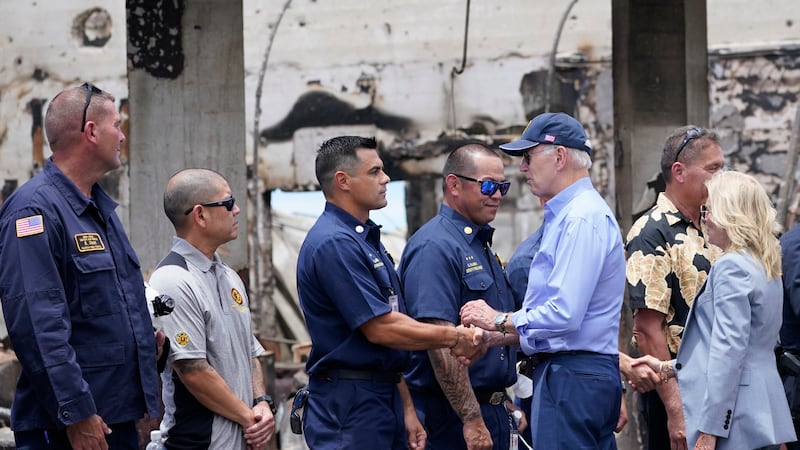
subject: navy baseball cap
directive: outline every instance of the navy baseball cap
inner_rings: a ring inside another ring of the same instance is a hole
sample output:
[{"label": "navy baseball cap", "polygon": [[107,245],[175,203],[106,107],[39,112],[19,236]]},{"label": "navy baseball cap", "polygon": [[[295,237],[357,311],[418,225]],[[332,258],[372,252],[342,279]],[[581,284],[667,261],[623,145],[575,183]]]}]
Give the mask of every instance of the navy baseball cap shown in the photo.
[{"label": "navy baseball cap", "polygon": [[579,149],[591,154],[592,150],[591,144],[582,125],[575,118],[563,113],[543,113],[532,119],[519,139],[499,146],[504,152],[512,156],[520,156],[527,150],[540,144],[561,145],[570,148]]}]

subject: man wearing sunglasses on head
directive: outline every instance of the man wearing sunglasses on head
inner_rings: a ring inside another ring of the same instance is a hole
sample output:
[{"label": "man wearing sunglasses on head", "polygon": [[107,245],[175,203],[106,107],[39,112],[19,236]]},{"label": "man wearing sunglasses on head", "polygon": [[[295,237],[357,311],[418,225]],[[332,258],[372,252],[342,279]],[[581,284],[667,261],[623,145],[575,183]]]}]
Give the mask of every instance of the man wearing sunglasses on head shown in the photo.
[{"label": "man wearing sunglasses on head", "polygon": [[7,199],[0,212],[0,295],[11,340],[22,367],[10,416],[18,449],[138,449],[137,418],[159,416],[158,383],[155,360],[156,348],[139,262],[115,211],[117,204],[97,183],[106,172],[120,168],[120,144],[125,140],[114,97],[89,83],[67,89],[53,97],[45,117],[45,131],[53,154],[42,170]]},{"label": "man wearing sunglasses on head", "polygon": [[274,432],[273,404],[265,389],[262,369],[257,357],[265,352],[252,333],[249,304],[244,285],[237,273],[223,262],[217,252],[219,247],[237,238],[239,209],[226,180],[216,172],[204,169],[187,169],[177,173],[169,180],[164,197],[164,209],[176,232],[171,252],[160,262],[150,279],[151,286],[174,299],[174,311],[163,319],[163,330],[172,343],[167,368],[162,375],[162,396],[166,410],[161,425],[162,436],[168,437],[165,444],[168,449],[255,450],[264,448]]},{"label": "man wearing sunglasses on head", "polygon": [[[498,258],[490,248],[494,229],[490,225],[511,183],[505,180],[503,161],[496,153],[480,144],[468,144],[453,151],[445,163],[442,182],[443,200],[439,214],[419,229],[409,240],[402,256],[399,269],[409,315],[421,321],[453,327],[460,323],[459,310],[469,300],[484,299],[497,310],[506,311],[516,309],[511,289]],[[412,352],[411,368],[406,371],[406,377],[418,415],[428,432],[429,449],[508,449],[510,440],[510,404],[504,391],[516,381],[515,367],[517,339],[511,337],[507,342],[489,349],[486,355],[468,368],[463,366],[445,349]]]},{"label": "man wearing sunglasses on head", "polygon": [[[634,341],[642,354],[652,355],[661,360],[669,360],[676,357],[690,307],[696,294],[707,278],[711,265],[722,252],[719,248],[707,242],[700,228],[700,210],[708,195],[705,184],[725,163],[718,135],[712,130],[691,126],[675,129],[666,140],[661,156],[660,169],[666,184],[666,190],[658,196],[656,205],[634,223],[627,237],[627,279],[631,307],[634,311]],[[682,404],[677,383],[661,383],[655,391],[643,394],[640,399],[648,432],[648,443],[651,450],[683,450],[687,447]]]}]

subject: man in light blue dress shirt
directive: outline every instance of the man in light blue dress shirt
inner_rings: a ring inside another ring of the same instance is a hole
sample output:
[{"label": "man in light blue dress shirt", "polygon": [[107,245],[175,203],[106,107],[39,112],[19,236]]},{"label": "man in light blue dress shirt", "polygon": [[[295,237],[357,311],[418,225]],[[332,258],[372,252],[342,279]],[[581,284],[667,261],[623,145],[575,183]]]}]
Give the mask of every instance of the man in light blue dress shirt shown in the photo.
[{"label": "man in light blue dress shirt", "polygon": [[530,422],[533,434],[533,447],[538,450],[583,448],[616,449],[614,433],[620,413],[621,390],[618,355],[618,325],[625,284],[625,262],[621,234],[613,212],[592,185],[589,176],[591,145],[580,123],[564,113],[544,113],[531,120],[521,139],[500,146],[507,154],[523,157],[520,169],[525,175],[533,194],[543,199],[545,212],[541,245],[531,264],[527,289],[522,309],[513,313],[495,311],[479,299],[462,307],[462,323],[500,332],[519,334],[521,349],[535,360],[533,402]]}]

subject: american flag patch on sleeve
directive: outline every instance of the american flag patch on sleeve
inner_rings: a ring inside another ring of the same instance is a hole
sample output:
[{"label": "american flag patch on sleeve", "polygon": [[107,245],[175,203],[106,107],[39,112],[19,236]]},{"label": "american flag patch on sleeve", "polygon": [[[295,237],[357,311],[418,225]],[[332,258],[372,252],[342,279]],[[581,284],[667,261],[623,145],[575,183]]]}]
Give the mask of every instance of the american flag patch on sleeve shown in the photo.
[{"label": "american flag patch on sleeve", "polygon": [[42,215],[35,215],[16,220],[16,233],[17,237],[23,237],[43,233],[44,231],[43,220]]}]

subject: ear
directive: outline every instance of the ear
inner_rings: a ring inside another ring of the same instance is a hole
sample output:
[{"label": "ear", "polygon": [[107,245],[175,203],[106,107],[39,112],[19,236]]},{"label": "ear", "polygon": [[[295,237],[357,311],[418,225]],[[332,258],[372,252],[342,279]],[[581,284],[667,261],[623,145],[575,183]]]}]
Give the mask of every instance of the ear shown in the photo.
[{"label": "ear", "polygon": [[448,174],[445,179],[445,185],[446,189],[451,196],[457,196],[460,190],[460,180],[453,174]]},{"label": "ear", "polygon": [[83,135],[86,139],[95,144],[97,141],[96,131],[97,125],[94,121],[87,121],[84,128]]},{"label": "ear", "polygon": [[559,171],[563,169],[567,166],[569,155],[569,151],[565,146],[558,145],[556,148],[556,167]]},{"label": "ear", "polygon": [[685,176],[686,168],[684,164],[676,161],[672,164],[671,169],[672,179],[677,182],[683,183],[685,180]]},{"label": "ear", "polygon": [[350,177],[346,172],[342,171],[336,171],[333,177],[334,185],[340,190],[345,191],[349,191],[350,189],[349,183]]},{"label": "ear", "polygon": [[190,215],[191,219],[189,220],[193,220],[198,227],[203,228],[207,228],[208,219],[205,215],[207,209],[201,206],[197,208],[197,212]]}]

